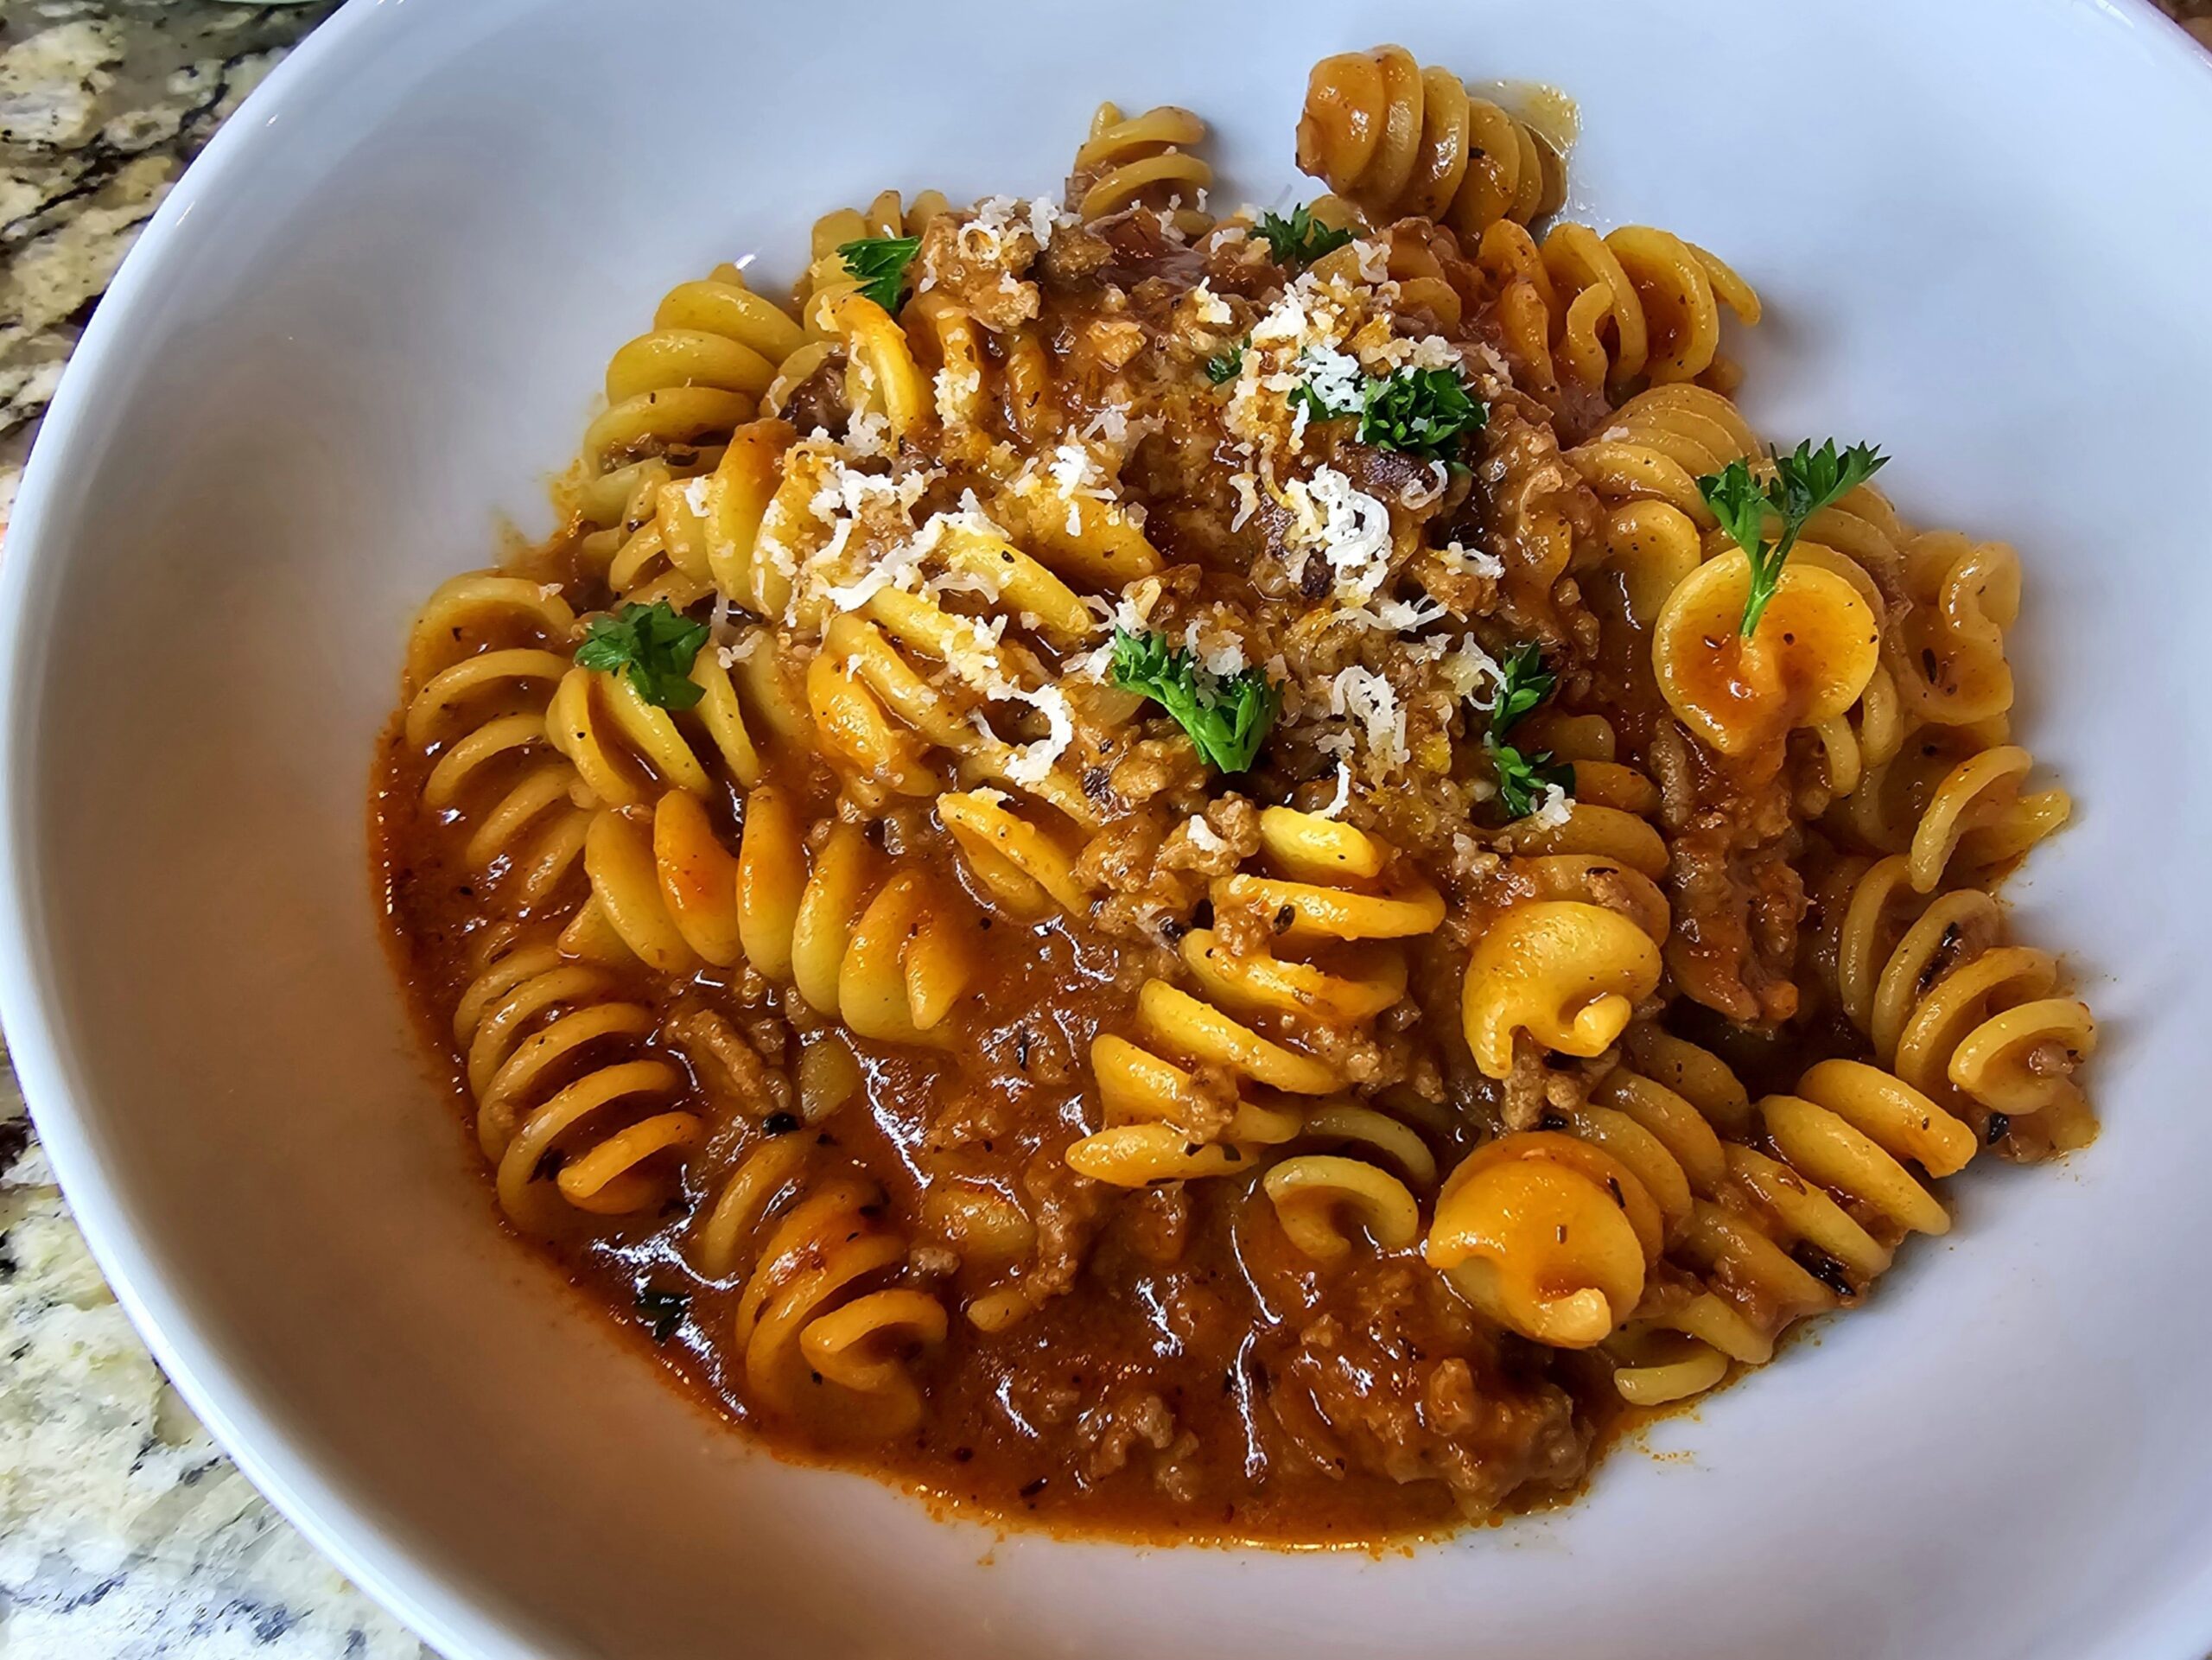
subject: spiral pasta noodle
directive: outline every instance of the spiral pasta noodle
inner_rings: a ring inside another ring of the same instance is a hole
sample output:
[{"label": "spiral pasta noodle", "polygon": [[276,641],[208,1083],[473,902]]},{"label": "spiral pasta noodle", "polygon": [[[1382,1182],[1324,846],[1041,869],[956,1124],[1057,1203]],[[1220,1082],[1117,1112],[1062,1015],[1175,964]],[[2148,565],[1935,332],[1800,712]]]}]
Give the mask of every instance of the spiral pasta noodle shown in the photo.
[{"label": "spiral pasta noodle", "polygon": [[963,898],[922,870],[895,868],[856,825],[840,824],[816,850],[808,849],[796,806],[774,784],[763,783],[747,796],[743,835],[735,862],[735,933],[747,962],[770,980],[789,983],[815,1008],[838,1015],[848,1027],[861,1035],[892,1042],[929,1044],[946,1041],[944,1022],[973,977],[978,918]]},{"label": "spiral pasta noodle", "polygon": [[1207,134],[1205,123],[1187,110],[1161,105],[1131,118],[1113,103],[1103,103],[1096,111],[1087,138],[1075,157],[1071,193],[1078,219],[1095,223],[1135,206],[1155,204],[1173,208],[1175,223],[1187,233],[1206,227],[1202,195],[1213,181],[1211,167],[1192,150]]},{"label": "spiral pasta noodle", "polygon": [[[1139,994],[1134,1038],[1103,1033],[1092,1043],[1091,1059],[1106,1125],[1069,1148],[1069,1165],[1090,1178],[1123,1186],[1225,1173],[1297,1134],[1304,1117],[1295,1098],[1327,1095],[1345,1081],[1328,1062],[1273,1035],[1313,1016],[1356,1023],[1370,1019],[1402,994],[1406,966],[1395,942],[1430,932],[1442,918],[1443,899],[1432,886],[1393,877],[1389,848],[1355,828],[1286,808],[1269,808],[1260,816],[1266,870],[1229,875],[1213,886],[1216,916],[1238,910],[1267,919],[1268,944],[1239,955],[1215,928],[1193,929],[1184,937],[1179,952],[1197,993],[1156,979]],[[1234,1081],[1237,1091],[1224,1122],[1209,1130],[1200,1069],[1217,1069]]]},{"label": "spiral pasta noodle", "polygon": [[788,1133],[759,1141],[742,1155],[720,1187],[696,1239],[695,1256],[699,1272],[710,1280],[736,1280],[741,1287],[731,1336],[753,1398],[772,1413],[830,1420],[839,1434],[884,1439],[908,1433],[919,1418],[923,1406],[909,1358],[943,1343],[949,1322],[940,1298],[901,1281],[908,1249],[903,1234],[883,1222],[880,1188],[849,1163],[826,1157],[812,1138]]},{"label": "spiral pasta noodle", "polygon": [[1319,1262],[1332,1263],[1349,1255],[1362,1235],[1380,1251],[1404,1250],[1417,1243],[1422,1230],[1422,1200],[1436,1188],[1439,1166],[1429,1137],[1443,1130],[1440,1110],[1400,1089],[1376,1104],[1349,1099],[1325,1103],[1307,1110],[1294,1149],[1268,1167],[1261,1185],[1281,1228],[1297,1249]]},{"label": "spiral pasta noodle", "polygon": [[621,996],[613,976],[597,965],[576,962],[543,943],[518,946],[495,958],[461,995],[454,1018],[454,1038],[464,1047],[467,1083],[477,1103],[476,1128],[483,1154],[494,1165],[500,1206],[518,1228],[529,1232],[551,1231],[569,1209],[594,1215],[626,1215],[653,1210],[671,1193],[676,1170],[703,1136],[702,1120],[675,1104],[683,1092],[684,1077],[673,1064],[643,1051],[656,1023],[651,1009]]},{"label": "spiral pasta noodle", "polygon": [[416,752],[437,754],[420,794],[425,809],[458,814],[470,829],[462,856],[470,868],[488,876],[518,868],[519,894],[525,904],[546,898],[576,862],[588,817],[575,770],[553,753],[545,721],[552,688],[568,671],[567,648],[576,626],[574,613],[563,599],[518,578],[489,572],[460,576],[443,585],[417,615],[409,651],[409,696],[402,725],[404,742]]},{"label": "spiral pasta noodle", "polygon": [[1489,100],[1472,95],[1459,79],[1438,67],[1421,68],[1402,48],[1394,46],[1325,58],[1313,69],[1297,137],[1297,164],[1378,222],[1412,216],[1436,219],[1470,240],[1500,219],[1524,224],[1556,210],[1564,195],[1564,166],[1560,156],[1527,124]]},{"label": "spiral pasta noodle", "polygon": [[[1741,1090],[1709,1054],[1656,1033],[1637,1042],[1649,1067],[1618,1066],[1585,1103],[1559,1116],[1559,1129],[1512,1134],[1466,1159],[1443,1186],[1425,1251],[1480,1307],[1540,1343],[1609,1350],[1620,1393],[1637,1404],[1658,1405],[1719,1383],[1731,1364],[1764,1364],[1785,1326],[1854,1296],[1890,1265],[1897,1237],[1948,1231],[1948,1213],[1910,1166],[1938,1178],[1962,1169],[1978,1148],[1973,1131],[1902,1078],[1862,1062],[1836,1059],[1809,1068],[1793,1091],[1745,1107]],[[1696,1095],[1668,1087],[1656,1070]]]},{"label": "spiral pasta noodle", "polygon": [[690,709],[676,712],[648,702],[626,678],[569,666],[553,692],[545,717],[549,741],[569,760],[596,804],[613,808],[650,808],[658,798],[657,781],[704,797],[723,779],[744,787],[760,779],[765,754],[779,743],[806,748],[812,735],[805,707],[798,701],[774,646],[759,639],[753,652],[728,667],[709,653],[701,652],[688,677],[702,692]]},{"label": "spiral pasta noodle", "polygon": [[656,310],[652,330],[626,344],[611,359],[606,378],[607,410],[588,426],[582,448],[585,477],[595,480],[613,470],[613,464],[638,453],[696,442],[711,435],[724,435],[753,415],[781,362],[804,342],[800,327],[772,302],[751,291],[734,266],[722,266],[707,278],[671,289]]},{"label": "spiral pasta noodle", "polygon": [[2087,1109],[2072,1074],[2095,1049],[2096,1027],[2085,1004],[2059,992],[2058,964],[2049,953],[2007,942],[2001,911],[1987,892],[1970,887],[1936,892],[1917,880],[1934,861],[1895,854],[1873,862],[1856,861],[1842,868],[1842,905],[1834,947],[1833,972],[1840,1007],[1900,1079],[1960,1116],[2000,1133],[2015,1119],[2045,1112],[2062,1146],[2084,1131]]}]

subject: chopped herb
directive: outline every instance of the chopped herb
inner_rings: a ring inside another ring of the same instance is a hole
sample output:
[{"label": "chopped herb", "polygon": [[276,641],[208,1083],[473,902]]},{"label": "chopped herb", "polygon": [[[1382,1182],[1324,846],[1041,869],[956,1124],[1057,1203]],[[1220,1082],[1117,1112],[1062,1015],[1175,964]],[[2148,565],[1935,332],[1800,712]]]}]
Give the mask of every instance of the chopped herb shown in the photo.
[{"label": "chopped herb", "polygon": [[887,312],[898,309],[906,269],[919,251],[919,237],[865,238],[839,245],[836,251],[849,273],[860,283],[859,291]]},{"label": "chopped herb", "polygon": [[1287,267],[1309,264],[1352,240],[1351,230],[1331,227],[1313,219],[1309,207],[1300,204],[1287,219],[1271,212],[1263,214],[1255,231],[1268,244],[1274,263]]},{"label": "chopped herb", "polygon": [[665,1344],[681,1326],[688,1313],[691,1301],[690,1294],[644,1287],[638,1290],[635,1300],[636,1312],[647,1320],[649,1332],[656,1344]]},{"label": "chopped herb", "polygon": [[694,660],[709,636],[708,625],[685,618],[663,600],[649,605],[627,604],[613,614],[593,618],[574,660],[584,669],[606,673],[626,672],[633,689],[649,704],[672,710],[688,709],[702,696],[702,689],[689,678]]},{"label": "chopped herb", "polygon": [[[1698,479],[1699,491],[1728,535],[1747,554],[1752,578],[1738,632],[1750,637],[1775,592],[1785,563],[1809,518],[1872,476],[1888,459],[1870,445],[1856,444],[1839,452],[1832,438],[1816,449],[1806,440],[1793,453],[1772,456],[1773,475],[1762,487],[1745,460],[1738,458],[1720,473]],[[1770,512],[1781,520],[1781,535],[1771,544],[1765,539],[1766,519]]]},{"label": "chopped herb", "polygon": [[1184,728],[1205,760],[1226,774],[1249,770],[1281,707],[1281,691],[1260,668],[1248,668],[1224,679],[1206,671],[1190,651],[1172,647],[1163,634],[1136,634],[1117,627],[1113,640],[1112,679],[1117,687],[1141,694],[1163,705]]},{"label": "chopped herb", "polygon": [[1471,395],[1464,379],[1452,369],[1407,367],[1369,386],[1363,403],[1359,436],[1361,442],[1435,460],[1447,459],[1464,434],[1482,429],[1487,423],[1488,406]]},{"label": "chopped herb", "polygon": [[1463,378],[1453,370],[1408,367],[1382,378],[1368,378],[1356,403],[1334,404],[1310,382],[1302,383],[1289,394],[1292,405],[1304,404],[1313,421],[1358,416],[1358,441],[1372,447],[1402,452],[1430,460],[1453,460],[1461,436],[1487,425],[1487,404],[1471,396]]},{"label": "chopped herb", "polygon": [[1534,641],[1523,643],[1507,657],[1502,666],[1499,689],[1491,712],[1491,734],[1501,737],[1516,721],[1548,696],[1555,686],[1556,676],[1542,666],[1540,646]]},{"label": "chopped herb", "polygon": [[1216,385],[1225,384],[1236,378],[1242,369],[1246,343],[1240,342],[1225,352],[1207,359],[1205,369],[1209,380]]},{"label": "chopped herb", "polygon": [[1548,786],[1555,785],[1571,798],[1574,782],[1572,765],[1554,762],[1550,751],[1539,751],[1524,755],[1518,748],[1491,740],[1491,749],[1500,798],[1510,817],[1517,820],[1535,811]]}]

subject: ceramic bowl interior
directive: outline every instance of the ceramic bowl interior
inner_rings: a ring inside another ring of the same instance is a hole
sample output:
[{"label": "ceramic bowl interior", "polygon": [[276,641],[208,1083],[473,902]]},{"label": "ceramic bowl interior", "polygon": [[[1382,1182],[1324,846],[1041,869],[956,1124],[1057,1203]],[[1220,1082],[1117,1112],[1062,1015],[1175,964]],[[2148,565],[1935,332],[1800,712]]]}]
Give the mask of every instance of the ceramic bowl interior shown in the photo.
[{"label": "ceramic bowl interior", "polygon": [[[914,1654],[1607,1657],[2200,1657],[2212,1640],[2212,1297],[2211,1116],[2203,1108],[2212,895],[2190,872],[2187,825],[2209,822],[2212,525],[2211,71],[2133,0],[1310,0],[770,6],[755,0],[356,0],[256,96],[178,190],[96,320],[46,430],[7,549],[0,1003],[46,1137],[96,1250],[176,1377],[258,1480],[350,1570],[453,1657]],[[1554,83],[1581,105],[1573,207],[1601,223],[1658,223],[1723,252],[1764,290],[1770,319],[1746,344],[1749,410],[1767,433],[1874,437],[1897,458],[1885,480],[1912,518],[2014,540],[2029,571],[2018,731],[2076,792],[2081,815],[2012,890],[2024,932],[2068,950],[2104,1022],[2102,1141],[2063,1168],[1962,1180],[1955,1234],[1916,1247],[1858,1313],[1610,1465],[1578,1508],[1398,1556],[1131,1550],[946,1525],[868,1479],[782,1466],[703,1418],[502,1233],[453,1110],[416,1054],[384,957],[366,863],[365,792],[411,609],[438,580],[492,555],[499,514],[543,529],[543,484],[576,442],[605,360],[672,283],[747,251],[790,277],[814,215],[882,188],[1052,192],[1095,101],[1187,104],[1216,123],[1224,196],[1290,200],[1292,128],[1311,60],[1389,39],[1469,75]]]}]

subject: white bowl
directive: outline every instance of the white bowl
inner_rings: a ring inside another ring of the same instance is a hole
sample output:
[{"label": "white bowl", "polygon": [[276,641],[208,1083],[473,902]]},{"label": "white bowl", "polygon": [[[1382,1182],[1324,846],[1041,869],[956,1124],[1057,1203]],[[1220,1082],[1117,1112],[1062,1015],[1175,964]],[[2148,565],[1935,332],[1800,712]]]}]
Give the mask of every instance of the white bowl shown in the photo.
[{"label": "white bowl", "polygon": [[[2212,1115],[2204,1109],[2209,900],[2186,839],[2211,808],[2212,331],[2212,68],[2133,0],[1535,0],[889,6],[594,0],[355,0],[252,98],[173,195],[94,321],[40,442],[5,561],[0,1008],[54,1161],[99,1258],[169,1371],[258,1483],[353,1575],[453,1657],[898,1654],[1859,1657],[2202,1656],[2212,1640]],[[498,511],[543,525],[542,481],[571,452],[604,359],[672,282],[749,250],[788,274],[814,214],[882,187],[1050,190],[1097,99],[1186,103],[1214,120],[1230,191],[1279,199],[1306,67],[1320,53],[1391,38],[1466,73],[1556,83],[1581,103],[1574,204],[1601,219],[1667,225],[1726,254],[1764,290],[1770,317],[1748,345],[1750,408],[1769,432],[1876,437],[1898,458],[1884,480],[1913,516],[2015,539],[2029,568],[2022,732],[2082,805],[2015,891],[2027,932],[2072,951],[2107,1031],[2094,1076],[2105,1137],[2056,1171],[1995,1171],[1959,1185],[1957,1232],[1917,1247],[1865,1310],[1655,1437],[1677,1457],[1615,1456],[1578,1507],[1400,1556],[1135,1550],[949,1526],[868,1479],[779,1466],[692,1409],[496,1228],[484,1180],[401,1014],[371,900],[364,796],[410,610],[438,579],[491,556]]]}]

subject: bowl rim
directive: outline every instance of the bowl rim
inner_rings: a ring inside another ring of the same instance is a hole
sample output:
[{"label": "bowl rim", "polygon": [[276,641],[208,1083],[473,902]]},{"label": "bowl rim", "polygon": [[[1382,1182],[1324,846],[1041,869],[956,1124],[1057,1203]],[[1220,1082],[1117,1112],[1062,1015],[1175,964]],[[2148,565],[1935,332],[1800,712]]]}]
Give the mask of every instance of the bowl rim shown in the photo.
[{"label": "bowl rim", "polygon": [[455,1660],[533,1660],[530,1649],[331,1479],[315,1453],[297,1444],[269,1413],[260,1391],[198,1327],[185,1289],[160,1262],[141,1224],[123,1201],[88,1131],[72,1058],[64,1052],[57,995],[41,970],[47,921],[20,782],[34,772],[38,688],[47,652],[26,620],[66,553],[46,549],[47,521],[63,516],[72,455],[97,410],[113,362],[127,352],[144,301],[168,272],[184,225],[200,201],[240,189],[289,106],[401,29],[438,27],[435,10],[348,0],[295,46],[211,137],[144,226],[72,353],[26,464],[0,567],[0,1028],[38,1135],[75,1223],[115,1298],[168,1379],[252,1485],[327,1560],[427,1645]]},{"label": "bowl rim", "polygon": [[[88,1130],[74,1064],[61,1042],[59,998],[41,972],[48,909],[34,866],[22,780],[34,775],[47,635],[29,624],[66,553],[44,543],[89,475],[71,474],[72,452],[86,442],[106,386],[176,255],[181,229],[199,203],[245,189],[282,116],[361,54],[384,51],[402,29],[446,27],[453,13],[432,6],[348,0],[297,43],[218,129],[140,232],[71,356],[27,461],[0,559],[0,1028],[38,1134],[74,1220],[109,1288],[165,1376],[258,1491],[335,1567],[423,1642],[454,1660],[535,1660],[538,1651],[348,1493],[269,1412],[261,1390],[198,1328],[188,1291],[160,1262],[143,1224],[124,1202]],[[2212,1556],[2105,1636],[2098,1652],[2117,1657],[2157,1650],[2196,1657],[2212,1648]],[[2212,52],[2152,0],[2088,0],[2101,25],[2133,30],[2195,68],[2212,97]]]}]

